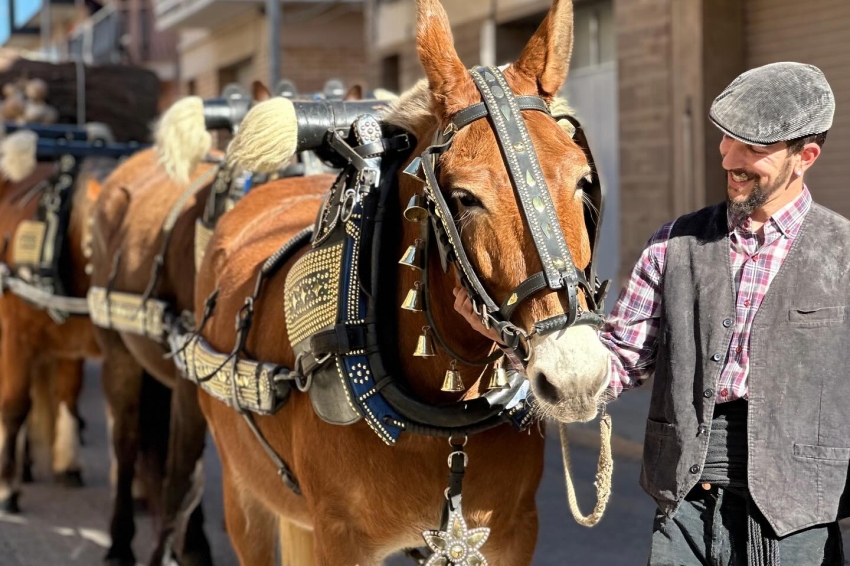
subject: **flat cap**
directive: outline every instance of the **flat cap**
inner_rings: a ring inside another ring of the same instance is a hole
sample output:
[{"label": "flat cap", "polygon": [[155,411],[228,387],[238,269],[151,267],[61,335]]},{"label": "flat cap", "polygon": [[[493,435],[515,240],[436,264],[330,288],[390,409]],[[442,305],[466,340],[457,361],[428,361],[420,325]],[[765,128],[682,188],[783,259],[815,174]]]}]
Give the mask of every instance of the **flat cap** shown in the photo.
[{"label": "flat cap", "polygon": [[831,89],[821,70],[811,65],[792,62],[780,62],[766,65],[747,71],[735,79],[712,103],[709,114],[711,121],[726,134],[745,143],[756,145],[768,145],[824,132],[830,129],[835,111],[835,100]]}]

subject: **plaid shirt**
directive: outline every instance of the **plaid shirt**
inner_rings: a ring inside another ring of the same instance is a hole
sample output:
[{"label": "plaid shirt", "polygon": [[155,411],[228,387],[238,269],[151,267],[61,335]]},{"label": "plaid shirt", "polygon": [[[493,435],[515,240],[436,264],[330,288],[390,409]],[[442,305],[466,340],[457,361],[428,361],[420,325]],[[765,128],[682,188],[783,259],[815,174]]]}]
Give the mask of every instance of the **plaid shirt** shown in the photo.
[{"label": "plaid shirt", "polygon": [[[717,388],[717,402],[721,403],[747,397],[748,392],[749,348],[752,321],[773,279],[779,270],[811,206],[812,198],[805,186],[800,196],[774,214],[758,233],[750,230],[751,218],[728,215],[731,268],[737,291],[735,325],[731,343]],[[674,222],[660,228],[650,239],[605,325],[600,337],[611,353],[611,394],[616,397],[625,389],[638,386],[653,374],[657,351],[664,268],[667,245]]]}]

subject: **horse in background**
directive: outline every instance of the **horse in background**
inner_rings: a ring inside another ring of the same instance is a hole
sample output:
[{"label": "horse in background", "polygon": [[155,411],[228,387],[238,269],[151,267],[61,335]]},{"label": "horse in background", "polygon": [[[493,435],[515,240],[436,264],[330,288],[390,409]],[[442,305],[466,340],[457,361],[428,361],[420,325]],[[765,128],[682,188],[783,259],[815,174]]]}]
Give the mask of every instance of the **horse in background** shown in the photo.
[{"label": "horse in background", "polygon": [[[227,530],[242,565],[268,564],[275,552],[276,533],[283,534],[282,551],[297,566],[377,565],[394,552],[421,545],[422,532],[440,524],[449,447],[444,439],[405,434],[390,448],[362,421],[346,426],[332,426],[317,416],[308,397],[293,390],[285,406],[272,415],[253,418],[259,433],[297,479],[301,495],[281,485],[278,467],[240,413],[202,391],[200,403],[221,457]],[[254,294],[256,275],[266,260],[316,219],[325,190],[310,179],[289,179],[252,190],[219,222],[197,276],[194,313],[204,341],[217,352],[231,352],[238,339],[234,321],[253,295],[253,322],[242,349],[255,359],[289,368],[298,368],[284,321],[284,280],[305,249],[293,256]],[[542,267],[519,209],[495,135],[486,121],[477,121],[456,133],[451,149],[440,158],[439,183],[462,230],[462,246],[489,292],[501,302],[523,281]],[[469,437],[464,502],[470,528],[486,525],[491,529],[485,553],[491,566],[516,566],[531,563],[537,536],[536,492],[543,470],[544,438],[502,425]],[[415,136],[418,156],[457,113],[482,99],[455,51],[447,15],[437,0],[417,0],[417,46],[428,79],[401,96],[385,119]],[[590,326],[576,326],[554,334],[531,336],[528,372],[530,385],[542,409],[560,421],[587,420],[595,415],[606,380],[608,355]],[[524,112],[524,117],[575,266],[584,270],[592,258],[579,182],[591,171],[583,149],[543,112]],[[571,0],[557,0],[518,60],[503,72],[516,95],[534,95],[550,102],[566,79],[573,38]],[[470,329],[453,307],[456,274],[441,270],[439,257],[431,256],[430,298],[434,323],[447,343],[464,358],[479,359],[486,356],[493,343]],[[254,148],[242,155],[242,165],[250,170],[286,159],[280,137],[290,125],[281,121],[277,100],[256,106],[246,117],[230,147]],[[399,357],[407,387],[425,403],[436,405],[475,398],[487,388],[482,375],[464,392],[445,392],[441,386],[452,358],[442,353],[424,358]],[[536,321],[565,313],[558,295],[543,291],[520,305],[516,318],[529,334]],[[422,314],[404,313],[398,315],[398,351],[413,352],[427,322]],[[412,270],[395,266],[397,287],[386,291],[400,305],[419,279]],[[397,202],[404,204],[422,189],[417,182],[399,173]],[[419,236],[419,227],[410,223],[400,227],[398,256]],[[459,361],[455,368],[469,377],[479,372]],[[204,306],[215,291],[215,311],[207,317]],[[401,207],[387,215],[401,219]],[[578,298],[586,309],[588,297]]]},{"label": "horse in background", "polygon": [[[84,359],[99,357],[88,317],[72,316],[60,324],[43,310],[8,292],[0,296],[0,413],[2,417],[2,433],[0,437],[0,509],[11,513],[19,512],[19,496],[28,461],[16,445],[23,440],[22,429],[32,407],[36,408],[32,423],[52,444],[52,471],[58,480],[70,486],[82,485],[82,464],[79,459],[80,425],[77,402],[82,387]],[[0,255],[0,261],[14,270],[16,263],[12,242],[21,223],[32,219],[38,207],[43,187],[55,173],[56,162],[36,162],[37,135],[28,131],[19,131],[4,139],[0,148],[0,230],[5,242]],[[87,231],[86,221],[91,204],[97,196],[93,183],[105,177],[117,164],[117,159],[93,157],[83,160],[74,191],[70,221],[62,255],[63,274],[67,270],[66,291],[71,296],[84,297],[88,284],[82,247]]]}]

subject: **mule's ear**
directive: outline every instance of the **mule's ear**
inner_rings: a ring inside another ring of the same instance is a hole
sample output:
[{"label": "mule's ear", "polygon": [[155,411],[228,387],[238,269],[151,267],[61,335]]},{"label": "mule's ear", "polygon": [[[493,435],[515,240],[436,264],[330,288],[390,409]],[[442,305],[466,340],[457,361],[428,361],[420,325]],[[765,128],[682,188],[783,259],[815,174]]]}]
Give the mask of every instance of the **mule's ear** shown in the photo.
[{"label": "mule's ear", "polygon": [[348,91],[345,95],[343,99],[345,101],[358,101],[363,99],[363,86],[359,84],[355,84],[350,87]]},{"label": "mule's ear", "polygon": [[448,16],[438,0],[417,0],[417,45],[420,61],[425,71],[436,106],[434,109],[441,119],[452,115],[476,101],[476,90],[472,80],[456,52]]},{"label": "mule's ear", "polygon": [[556,95],[567,77],[573,44],[573,0],[554,0],[552,7],[538,29],[529,41],[518,60],[513,66],[518,72],[536,81],[539,95],[547,98]]},{"label": "mule's ear", "polygon": [[253,100],[259,102],[267,100],[273,97],[273,95],[269,89],[259,80],[254,80],[251,87]]}]

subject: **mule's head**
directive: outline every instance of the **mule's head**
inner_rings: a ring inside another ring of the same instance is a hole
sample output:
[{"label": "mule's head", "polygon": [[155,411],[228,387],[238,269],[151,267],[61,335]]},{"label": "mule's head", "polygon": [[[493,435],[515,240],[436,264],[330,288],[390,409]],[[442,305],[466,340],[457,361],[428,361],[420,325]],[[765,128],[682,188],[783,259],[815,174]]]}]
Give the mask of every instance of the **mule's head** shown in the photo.
[{"label": "mule's head", "polygon": [[[440,188],[455,216],[466,253],[488,293],[497,303],[506,300],[520,283],[542,270],[542,264],[511,181],[495,134],[488,120],[477,120],[458,131],[450,148],[440,159],[437,171]],[[532,335],[528,344],[529,351],[528,377],[543,412],[562,421],[589,420],[596,414],[599,397],[607,386],[609,356],[592,326],[575,326],[547,335]],[[584,152],[551,116],[541,111],[522,111],[562,231],[575,265],[582,270],[590,263],[591,246],[585,221],[582,184],[591,171]],[[433,117],[430,133],[416,132],[426,136],[433,133],[435,125],[442,130],[458,112],[482,100],[480,93],[455,51],[447,16],[437,0],[418,0],[418,52],[427,76]],[[571,0],[555,0],[550,12],[517,60],[503,72],[515,95],[536,95],[550,102],[566,80],[573,41],[573,9]],[[517,326],[530,332],[536,322],[567,312],[569,301],[563,292],[544,290],[525,300],[511,318]],[[580,292],[579,301],[587,308],[586,298]]]}]

